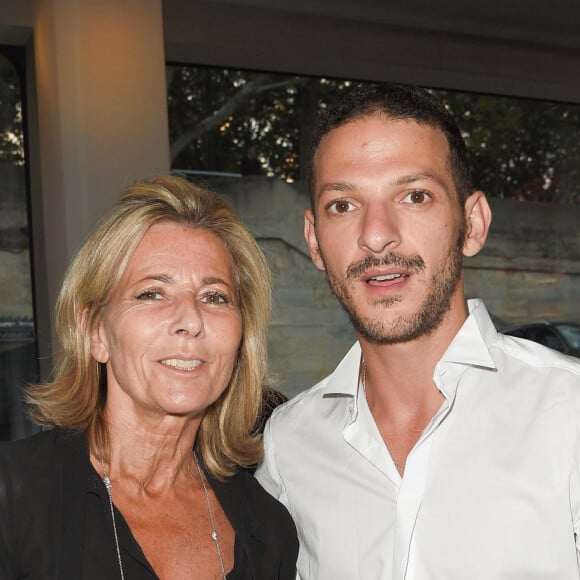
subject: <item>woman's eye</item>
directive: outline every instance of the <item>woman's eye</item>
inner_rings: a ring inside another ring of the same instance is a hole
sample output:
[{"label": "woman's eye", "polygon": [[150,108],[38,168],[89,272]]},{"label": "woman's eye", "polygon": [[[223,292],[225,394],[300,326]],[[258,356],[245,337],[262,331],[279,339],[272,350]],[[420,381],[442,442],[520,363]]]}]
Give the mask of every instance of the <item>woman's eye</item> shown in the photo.
[{"label": "woman's eye", "polygon": [[338,200],[331,203],[328,208],[331,213],[341,214],[346,213],[350,211],[354,208],[353,204],[347,200]]},{"label": "woman's eye", "polygon": [[159,291],[153,290],[146,290],[136,296],[136,299],[145,301],[149,300],[151,301],[160,300],[164,297],[163,296]]},{"label": "woman's eye", "polygon": [[420,190],[414,190],[409,193],[405,196],[404,201],[411,204],[418,205],[424,204],[426,202],[431,198],[427,192]]},{"label": "woman's eye", "polygon": [[213,305],[224,304],[229,304],[230,300],[228,295],[224,293],[216,291],[211,292],[207,293],[202,297],[202,302]]}]

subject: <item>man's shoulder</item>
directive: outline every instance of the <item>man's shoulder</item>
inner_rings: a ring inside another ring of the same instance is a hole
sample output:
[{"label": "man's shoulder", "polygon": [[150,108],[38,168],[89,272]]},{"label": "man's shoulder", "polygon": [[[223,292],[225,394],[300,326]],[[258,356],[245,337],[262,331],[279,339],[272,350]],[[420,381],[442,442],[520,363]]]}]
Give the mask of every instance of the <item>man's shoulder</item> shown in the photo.
[{"label": "man's shoulder", "polygon": [[278,424],[292,421],[299,416],[304,416],[304,414],[316,414],[316,409],[321,403],[323,399],[328,378],[328,376],[320,382],[296,395],[286,402],[278,406],[273,412],[270,421]]},{"label": "man's shoulder", "polygon": [[537,373],[546,372],[572,378],[576,377],[580,378],[580,359],[562,353],[556,350],[526,339],[498,333],[498,337],[495,345],[512,364],[518,363],[531,368]]},{"label": "man's shoulder", "polygon": [[356,392],[361,353],[360,346],[357,341],[350,349],[332,372],[313,386],[303,391],[275,409],[270,419],[270,427],[295,429],[299,424],[302,429],[308,429],[309,419],[323,422],[336,416],[343,417],[343,409],[349,406]]}]

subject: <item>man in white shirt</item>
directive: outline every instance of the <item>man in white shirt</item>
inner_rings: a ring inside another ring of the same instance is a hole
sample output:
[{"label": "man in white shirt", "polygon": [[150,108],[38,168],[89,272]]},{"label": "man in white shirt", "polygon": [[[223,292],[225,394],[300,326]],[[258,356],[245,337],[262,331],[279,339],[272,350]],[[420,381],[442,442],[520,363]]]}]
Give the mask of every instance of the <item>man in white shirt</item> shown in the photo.
[{"label": "man in white shirt", "polygon": [[492,217],[485,195],[472,187],[463,140],[452,116],[432,95],[420,89],[394,85],[368,85],[346,94],[331,110],[316,132],[311,157],[311,208],[305,212],[305,235],[314,264],[327,274],[332,289],[352,320],[358,341],[329,377],[275,411],[265,430],[265,457],[256,474],[262,485],[288,507],[297,525],[301,542],[297,573],[302,580],[579,580],[577,535],[580,524],[580,363],[534,343],[498,334],[481,300],[465,301],[462,276],[462,257],[475,255],[483,247]]}]

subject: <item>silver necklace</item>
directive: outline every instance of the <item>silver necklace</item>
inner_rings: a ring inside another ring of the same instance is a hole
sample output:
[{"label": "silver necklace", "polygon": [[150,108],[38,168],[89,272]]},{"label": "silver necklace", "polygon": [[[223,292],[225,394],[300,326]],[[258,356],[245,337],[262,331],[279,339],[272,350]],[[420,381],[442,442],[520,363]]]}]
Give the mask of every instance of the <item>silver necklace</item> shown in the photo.
[{"label": "silver necklace", "polygon": [[[194,459],[196,466],[203,488],[211,526],[211,537],[215,544],[221,572],[223,579],[227,580],[218,533],[215,524],[214,514],[212,508],[208,491],[204,476],[200,466],[197,455],[194,451]],[[100,459],[103,472],[103,482],[107,491],[112,520],[113,529],[117,555],[119,565],[121,580],[124,580],[124,573],[121,556],[116,523],[111,491],[112,485],[107,473],[103,459]]]},{"label": "silver necklace", "polygon": [[216,529],[213,510],[211,504],[208,491],[205,480],[205,477],[201,469],[197,453],[194,451],[193,455],[203,488],[212,530],[211,535],[212,540],[215,542],[216,550],[220,566],[221,573],[224,580],[227,580],[220,546],[218,533]]},{"label": "silver necklace", "polygon": [[107,473],[105,465],[103,459],[101,459],[101,464],[103,471],[103,481],[106,488],[109,500],[110,509],[114,534],[116,549],[120,571],[121,580],[124,580],[124,573],[121,556],[117,530],[114,510],[111,493],[112,485]]}]

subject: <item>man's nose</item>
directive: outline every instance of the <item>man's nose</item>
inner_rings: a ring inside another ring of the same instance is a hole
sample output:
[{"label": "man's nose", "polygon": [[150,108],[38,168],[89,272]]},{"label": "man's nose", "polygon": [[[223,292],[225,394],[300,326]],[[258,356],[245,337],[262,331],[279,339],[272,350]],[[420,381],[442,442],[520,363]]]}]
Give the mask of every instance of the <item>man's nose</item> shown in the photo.
[{"label": "man's nose", "polygon": [[383,254],[385,250],[397,247],[400,243],[400,231],[396,216],[381,204],[373,204],[365,208],[360,230],[359,235],[358,244],[361,249],[374,254]]}]

